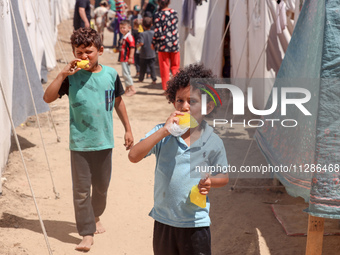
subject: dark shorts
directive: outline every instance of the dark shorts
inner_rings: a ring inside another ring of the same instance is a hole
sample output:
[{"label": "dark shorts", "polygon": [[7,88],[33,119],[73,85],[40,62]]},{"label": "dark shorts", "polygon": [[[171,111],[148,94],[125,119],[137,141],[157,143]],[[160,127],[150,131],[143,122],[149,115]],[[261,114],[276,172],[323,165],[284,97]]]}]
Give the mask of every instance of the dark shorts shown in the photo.
[{"label": "dark shorts", "polygon": [[163,224],[159,222],[155,221],[154,225],[153,244],[154,255],[211,255],[211,240],[210,227],[186,228],[178,228]]}]

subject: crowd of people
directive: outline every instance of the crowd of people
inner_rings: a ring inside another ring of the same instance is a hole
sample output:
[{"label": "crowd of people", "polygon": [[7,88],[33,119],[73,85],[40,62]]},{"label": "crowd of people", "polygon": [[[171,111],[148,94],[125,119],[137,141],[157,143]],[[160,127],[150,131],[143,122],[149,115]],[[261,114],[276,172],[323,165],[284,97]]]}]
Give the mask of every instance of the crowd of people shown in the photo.
[{"label": "crowd of people", "polygon": [[[162,88],[165,92],[170,77],[175,75],[179,71],[180,63],[178,20],[177,12],[169,7],[170,0],[141,0],[141,4],[130,7],[122,0],[104,0],[96,1],[94,6],[90,5],[90,0],[77,0],[75,5],[74,24],[74,29],[76,30],[81,27],[91,27],[91,20],[94,19],[94,27],[104,41],[104,28],[113,33],[113,51],[119,53],[118,61],[122,63],[122,75],[125,81],[126,95],[129,96],[135,95],[136,91],[133,85],[133,76],[141,82],[147,77],[152,79],[152,84],[156,84],[156,76],[155,67],[156,61],[158,58]],[[132,76],[130,65],[135,65],[136,73]]]}]

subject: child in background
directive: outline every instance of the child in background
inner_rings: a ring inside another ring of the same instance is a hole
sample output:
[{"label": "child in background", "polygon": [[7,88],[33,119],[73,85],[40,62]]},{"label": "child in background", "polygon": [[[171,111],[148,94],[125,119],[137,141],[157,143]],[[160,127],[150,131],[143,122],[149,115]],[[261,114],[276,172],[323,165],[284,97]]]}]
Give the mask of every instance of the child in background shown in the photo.
[{"label": "child in background", "polygon": [[[139,78],[140,70],[140,47],[136,46],[136,49],[134,55],[134,59],[136,70],[136,74],[135,78]],[[132,34],[135,40],[135,43],[136,45],[139,39],[140,32],[139,31],[139,20],[137,19],[136,18],[133,22],[133,26],[131,34]]]},{"label": "child in background", "polygon": [[129,20],[131,21],[131,25],[133,28],[134,20],[137,19],[141,21],[143,17],[141,16],[140,11],[140,7],[137,5],[135,5],[131,16],[130,15]]},{"label": "child in background", "polygon": [[[199,172],[195,177],[196,166],[214,166],[227,167],[227,160],[224,145],[221,139],[214,133],[212,128],[203,119],[201,111],[201,89],[209,89],[202,85],[190,85],[190,78],[212,78],[212,72],[201,65],[195,64],[182,69],[170,82],[166,91],[167,98],[174,106],[175,110],[163,124],[159,124],[153,129],[138,143],[130,150],[129,157],[130,161],[136,163],[154,153],[156,157],[156,162],[154,190],[154,206],[149,215],[154,219],[153,249],[155,255],[211,255],[210,219],[209,215],[210,203],[206,196],[206,208],[201,208],[190,201],[190,192],[193,186],[197,185],[201,195],[207,195],[211,188],[224,187],[229,181],[227,174],[217,173],[213,176],[209,175],[201,180]],[[198,121],[198,126],[189,129],[179,137],[172,136],[170,132],[174,123],[179,123],[178,115],[183,115],[188,112]],[[213,111],[215,105],[212,100],[206,103],[207,115]]]},{"label": "child in background", "polygon": [[120,23],[120,32],[122,33],[123,37],[123,38],[120,44],[119,61],[120,63],[121,61],[122,70],[125,83],[126,91],[126,96],[131,96],[135,94],[136,93],[135,89],[133,85],[133,81],[131,76],[130,65],[134,63],[135,41],[133,37],[130,32],[131,28],[130,21],[126,20],[122,20]]},{"label": "child in background", "polygon": [[[103,53],[104,49],[99,34],[91,28],[80,28],[72,33],[71,42],[75,59],[65,66],[55,79],[47,88],[44,95],[44,101],[50,103],[66,94],[69,98],[70,118],[70,145],[73,197],[77,229],[79,234],[84,239],[76,246],[76,250],[85,252],[89,251],[93,243],[93,235],[106,232],[99,218],[105,210],[112,165],[112,150],[114,146],[113,127],[113,106],[125,129],[125,146],[127,150],[133,145],[133,138],[124,102],[121,96],[124,92],[119,76],[116,70],[110,67],[98,64],[98,59]],[[88,64],[80,69],[76,64],[83,60],[89,60]]]},{"label": "child in background", "polygon": [[126,19],[126,10],[127,6],[125,2],[122,0],[115,0],[116,13],[114,22],[114,26],[113,33],[114,33],[113,42],[114,52],[117,52],[117,48],[119,48],[119,42],[121,41],[122,35],[120,31],[120,23],[121,21]]},{"label": "child in background", "polygon": [[152,25],[152,18],[148,17],[144,17],[143,20],[143,24],[144,32],[140,34],[138,43],[138,47],[141,47],[140,54],[140,71],[139,82],[143,82],[146,71],[147,73],[147,68],[149,68],[151,75],[152,80],[152,84],[155,84],[157,79],[156,77],[155,66],[154,67],[156,55],[155,50],[151,47],[152,41],[154,34],[154,32],[150,29]]},{"label": "child in background", "polygon": [[95,9],[94,12],[94,18],[97,29],[97,31],[101,38],[102,42],[104,42],[104,28],[106,27],[107,17],[108,8],[108,4],[106,0],[102,0],[100,3],[100,6]]}]

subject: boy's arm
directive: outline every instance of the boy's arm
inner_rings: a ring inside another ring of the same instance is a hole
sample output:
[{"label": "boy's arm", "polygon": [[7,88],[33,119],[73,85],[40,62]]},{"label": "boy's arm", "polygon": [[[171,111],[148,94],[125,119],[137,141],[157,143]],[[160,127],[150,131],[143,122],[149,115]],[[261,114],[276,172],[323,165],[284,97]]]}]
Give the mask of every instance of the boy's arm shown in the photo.
[{"label": "boy's arm", "polygon": [[134,59],[134,55],[135,49],[133,46],[130,50],[130,56],[129,54],[128,64],[132,64]]},{"label": "boy's arm", "polygon": [[45,91],[43,98],[43,99],[46,103],[50,103],[57,99],[60,95],[58,93],[63,81],[65,80],[68,75],[72,75],[79,71],[82,68],[78,68],[77,69],[76,64],[79,60],[75,59],[65,66],[63,70],[62,70],[48,87]]},{"label": "boy's arm", "polygon": [[128,156],[130,161],[133,163],[136,163],[142,160],[151,150],[157,143],[170,134],[168,130],[164,127],[162,127],[154,133],[148,137],[141,141],[131,148],[131,149]]},{"label": "boy's arm", "polygon": [[84,21],[85,27],[90,27],[90,23],[88,22],[90,22],[87,18],[85,8],[83,7],[79,7],[79,14],[82,20]]},{"label": "boy's arm", "polygon": [[126,148],[126,150],[129,150],[133,145],[133,138],[130,124],[128,118],[124,101],[123,101],[121,96],[115,98],[115,104],[114,106],[117,113],[125,129],[125,134],[124,138],[125,142],[124,145]]},{"label": "boy's arm", "polygon": [[174,111],[167,120],[164,126],[151,135],[146,138],[138,143],[134,146],[131,149],[128,156],[130,161],[134,163],[136,163],[142,160],[151,150],[155,145],[165,137],[171,134],[168,130],[168,129],[174,122],[178,124],[179,120],[179,118],[175,116],[178,115],[183,115],[183,113],[178,112],[180,111]]},{"label": "boy's arm", "polygon": [[199,190],[202,195],[207,195],[209,192],[211,187],[212,188],[217,188],[225,186],[229,181],[229,178],[227,174],[218,174],[218,175],[204,179],[201,179],[198,185]]}]

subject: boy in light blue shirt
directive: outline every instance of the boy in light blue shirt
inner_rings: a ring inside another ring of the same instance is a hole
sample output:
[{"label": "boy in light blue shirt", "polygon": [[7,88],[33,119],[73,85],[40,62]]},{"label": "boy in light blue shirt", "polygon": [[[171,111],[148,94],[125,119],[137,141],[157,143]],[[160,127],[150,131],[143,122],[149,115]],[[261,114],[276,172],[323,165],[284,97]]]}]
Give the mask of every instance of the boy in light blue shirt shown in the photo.
[{"label": "boy in light blue shirt", "polygon": [[[129,160],[135,163],[152,154],[156,155],[155,183],[154,188],[154,206],[150,213],[151,217],[155,218],[153,245],[154,255],[166,255],[187,254],[194,255],[202,254],[207,255],[211,254],[210,220],[209,215],[210,204],[207,196],[206,200],[206,207],[202,208],[190,202],[190,192],[192,187],[198,184],[198,189],[202,195],[207,195],[210,189],[225,186],[228,182],[228,176],[224,174],[202,178],[200,174],[195,171],[196,166],[219,166],[226,167],[228,163],[224,146],[222,140],[214,133],[212,128],[204,121],[201,112],[201,90],[189,84],[191,78],[213,78],[210,70],[205,69],[203,65],[195,64],[182,69],[170,82],[166,92],[167,98],[174,105],[175,109],[165,123],[158,125],[147,134],[145,138],[133,147],[129,154]],[[179,115],[184,115],[185,111],[198,121],[198,127],[188,129],[185,133],[178,137],[171,135],[172,126],[179,123]],[[207,102],[207,114],[211,113],[214,108],[214,102]]]}]

